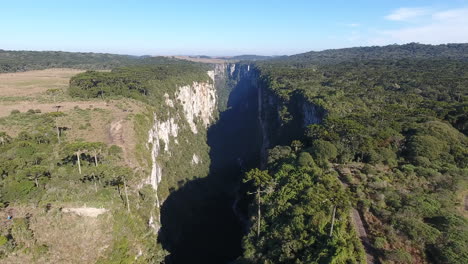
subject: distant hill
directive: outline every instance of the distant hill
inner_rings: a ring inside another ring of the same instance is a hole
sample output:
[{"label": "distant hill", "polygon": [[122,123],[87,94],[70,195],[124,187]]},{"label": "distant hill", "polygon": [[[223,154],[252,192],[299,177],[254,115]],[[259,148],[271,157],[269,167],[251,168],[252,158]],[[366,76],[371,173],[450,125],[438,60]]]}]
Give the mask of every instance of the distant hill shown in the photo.
[{"label": "distant hill", "polygon": [[252,61],[267,60],[273,58],[272,56],[253,55],[237,55],[239,56],[225,57],[216,57],[219,59],[231,60],[240,61],[247,61],[245,60]]},{"label": "distant hill", "polygon": [[346,61],[381,60],[414,59],[445,59],[468,60],[468,44],[454,44],[432,45],[428,45],[416,43],[411,43],[403,45],[373,46],[369,47],[359,47],[339,49],[333,49],[321,51],[313,51],[295,55],[281,57],[273,59],[274,62],[284,62],[289,64],[302,65],[304,66],[312,64],[331,64]]},{"label": "distant hill", "polygon": [[51,51],[12,51],[0,50],[0,72],[18,72],[32,70],[37,70],[49,68],[66,68],[89,69],[99,70],[102,69],[112,69],[117,67],[139,65],[145,65],[165,63],[175,59],[160,57],[122,55],[102,53],[89,53],[73,52]]}]

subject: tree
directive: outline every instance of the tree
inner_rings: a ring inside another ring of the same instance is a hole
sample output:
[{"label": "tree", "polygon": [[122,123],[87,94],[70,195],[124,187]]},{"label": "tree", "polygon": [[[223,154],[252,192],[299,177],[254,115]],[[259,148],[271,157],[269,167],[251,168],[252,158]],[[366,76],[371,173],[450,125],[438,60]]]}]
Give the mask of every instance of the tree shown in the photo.
[{"label": "tree", "polygon": [[67,157],[76,156],[77,163],[78,167],[79,174],[82,174],[81,165],[81,160],[80,158],[82,154],[87,152],[88,144],[85,142],[75,142],[77,143],[72,143],[66,146],[65,150]]},{"label": "tree", "polygon": [[130,212],[130,204],[127,187],[127,182],[131,177],[131,175],[135,175],[136,171],[132,172],[132,170],[126,167],[116,167],[112,172],[112,177],[107,183],[107,184],[112,186],[116,186],[119,193],[120,199],[124,200],[122,193],[122,187],[123,187],[125,194],[125,203],[127,207],[128,212]]},{"label": "tree", "polygon": [[82,154],[87,154],[83,156],[83,157],[90,162],[94,163],[96,167],[98,166],[99,158],[106,146],[104,143],[98,142],[77,142],[66,145],[65,152],[67,158],[71,158],[72,156],[76,157],[78,168],[80,174],[82,173],[81,166]]},{"label": "tree", "polygon": [[90,152],[94,159],[95,166],[97,167],[98,165],[98,158],[102,153],[102,152],[106,147],[107,146],[103,143],[99,142],[94,142],[92,143],[88,143],[88,147],[87,148],[89,152]]},{"label": "tree", "polygon": [[297,165],[301,168],[305,169],[306,171],[310,172],[314,175],[321,175],[322,173],[322,169],[318,166],[316,164],[312,156],[307,152],[301,152],[298,156],[297,161]]},{"label": "tree", "polygon": [[407,149],[409,154],[412,159],[418,156],[426,157],[430,160],[434,160],[438,158],[441,153],[447,148],[446,143],[440,140],[435,137],[427,135],[416,135],[411,137],[407,145]]},{"label": "tree", "polygon": [[50,177],[50,173],[47,167],[39,165],[35,165],[25,169],[25,174],[32,180],[34,180],[36,187],[39,187],[38,179],[42,177]]},{"label": "tree", "polygon": [[252,183],[256,189],[255,193],[257,198],[257,236],[260,236],[261,214],[261,193],[266,191],[264,190],[266,186],[270,183],[271,183],[271,177],[268,173],[268,172],[264,170],[262,171],[257,168],[251,170],[247,173],[245,177],[244,182],[252,182]]},{"label": "tree", "polygon": [[53,101],[55,105],[56,102],[56,97],[60,94],[61,94],[64,92],[60,89],[49,89],[46,91],[46,95],[47,94],[53,97]]},{"label": "tree", "polygon": [[315,140],[312,145],[312,152],[314,157],[319,160],[326,160],[335,159],[337,155],[337,148],[330,142],[322,140]]},{"label": "tree", "polygon": [[298,140],[293,140],[291,144],[291,147],[295,150],[293,151],[298,152],[303,146],[302,142]]},{"label": "tree", "polygon": [[55,125],[57,136],[58,142],[60,145],[61,141],[60,137],[61,133],[61,129],[58,125],[58,118],[66,115],[62,112],[58,112],[58,108],[57,107],[57,112],[52,112],[47,114],[51,117],[54,118]]}]

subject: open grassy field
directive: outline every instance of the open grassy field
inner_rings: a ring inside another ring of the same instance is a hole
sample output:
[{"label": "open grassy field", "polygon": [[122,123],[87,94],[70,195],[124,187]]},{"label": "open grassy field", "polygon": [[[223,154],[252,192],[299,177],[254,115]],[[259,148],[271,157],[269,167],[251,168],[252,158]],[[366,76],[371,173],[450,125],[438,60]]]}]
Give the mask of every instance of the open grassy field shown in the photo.
[{"label": "open grassy field", "polygon": [[[66,115],[58,119],[59,126],[67,127],[66,135],[69,140],[80,140],[118,145],[123,149],[126,163],[131,166],[136,163],[132,154],[135,145],[132,115],[141,111],[142,103],[130,99],[106,100],[99,99],[89,100],[78,100],[69,96],[66,91],[71,77],[83,71],[74,69],[47,69],[45,70],[0,74],[0,130],[12,136],[16,135],[22,130],[35,128],[35,115],[41,113],[56,112],[59,105],[59,110]],[[50,95],[47,91],[53,89],[58,89],[58,95]],[[28,110],[34,110],[34,113],[26,114]]]},{"label": "open grassy field", "polygon": [[44,70],[30,71],[25,72],[11,73],[4,73],[0,74],[0,97],[15,97],[34,96],[45,92],[49,89],[56,89],[65,90],[68,86],[70,78],[75,75],[83,71],[84,70],[70,69],[48,69]]}]

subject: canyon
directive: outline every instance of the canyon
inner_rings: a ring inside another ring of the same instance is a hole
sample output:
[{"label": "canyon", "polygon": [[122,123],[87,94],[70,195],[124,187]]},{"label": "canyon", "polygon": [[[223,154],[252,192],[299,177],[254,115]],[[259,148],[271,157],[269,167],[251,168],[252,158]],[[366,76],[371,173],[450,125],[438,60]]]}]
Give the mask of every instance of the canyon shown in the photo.
[{"label": "canyon", "polygon": [[[157,222],[151,215],[150,224],[159,234],[158,239],[170,253],[166,260],[169,263],[227,263],[236,259],[242,254],[241,241],[250,224],[247,215],[248,203],[252,201],[242,181],[243,174],[251,168],[259,167],[266,158],[267,148],[279,144],[289,145],[293,139],[301,138],[306,125],[320,122],[325,111],[306,102],[304,98],[297,96],[290,102],[286,103],[269,91],[259,78],[259,72],[250,64],[214,64],[214,72],[208,72],[214,83],[210,85],[197,83],[179,88],[172,100],[166,93],[165,100],[167,107],[174,108],[181,104],[183,111],[183,118],[179,115],[172,116],[168,113],[166,121],[161,121],[155,113],[154,124],[149,133],[149,141],[153,162],[151,176],[145,181],[158,190],[158,185],[165,176],[167,169],[158,162],[162,155],[171,156],[171,146],[195,137],[206,136],[206,141],[209,147],[209,160],[198,159],[201,154],[184,147],[183,151],[193,153],[191,163],[195,166],[205,166],[209,163],[209,170],[207,176],[188,180],[176,190],[171,191],[167,197],[158,193],[156,206],[160,212]],[[286,125],[282,125],[278,110],[285,104],[295,111],[293,120]],[[183,138],[178,134],[181,118],[189,124],[190,132]],[[224,104],[225,110],[219,110]]]}]

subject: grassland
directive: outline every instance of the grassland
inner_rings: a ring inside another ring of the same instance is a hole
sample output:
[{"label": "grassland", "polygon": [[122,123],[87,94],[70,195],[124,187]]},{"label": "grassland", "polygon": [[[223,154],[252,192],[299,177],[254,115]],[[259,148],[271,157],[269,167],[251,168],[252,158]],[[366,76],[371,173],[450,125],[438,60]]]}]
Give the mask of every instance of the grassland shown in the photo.
[{"label": "grassland", "polygon": [[123,150],[127,165],[135,166],[136,162],[133,156],[135,146],[134,137],[134,131],[132,117],[142,109],[142,103],[134,100],[124,98],[116,100],[104,100],[100,99],[84,100],[79,100],[69,97],[66,92],[71,77],[83,71],[74,69],[47,69],[35,71],[0,74],[0,131],[4,131],[11,136],[15,136],[24,129],[34,129],[35,124],[32,119],[36,119],[34,113],[46,113],[59,111],[66,114],[56,120],[59,126],[66,128],[67,137],[71,140],[100,142],[120,146]]},{"label": "grassland", "polygon": [[42,70],[13,73],[4,73],[0,74],[0,95],[3,97],[33,96],[35,96],[44,93],[49,89],[58,89],[63,90],[67,89],[71,77],[83,71],[84,70],[70,69],[45,69],[47,70]]}]

